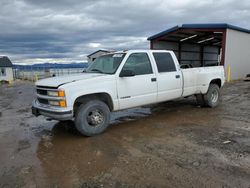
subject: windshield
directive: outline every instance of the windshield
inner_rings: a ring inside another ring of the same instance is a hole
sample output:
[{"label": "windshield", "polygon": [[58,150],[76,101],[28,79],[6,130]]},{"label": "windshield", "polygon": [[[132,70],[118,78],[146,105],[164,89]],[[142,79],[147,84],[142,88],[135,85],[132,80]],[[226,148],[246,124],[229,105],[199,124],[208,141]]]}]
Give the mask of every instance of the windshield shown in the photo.
[{"label": "windshield", "polygon": [[93,72],[108,74],[114,74],[122,61],[125,55],[125,53],[117,53],[113,54],[109,54],[98,57],[86,70],[86,72],[92,73]]}]

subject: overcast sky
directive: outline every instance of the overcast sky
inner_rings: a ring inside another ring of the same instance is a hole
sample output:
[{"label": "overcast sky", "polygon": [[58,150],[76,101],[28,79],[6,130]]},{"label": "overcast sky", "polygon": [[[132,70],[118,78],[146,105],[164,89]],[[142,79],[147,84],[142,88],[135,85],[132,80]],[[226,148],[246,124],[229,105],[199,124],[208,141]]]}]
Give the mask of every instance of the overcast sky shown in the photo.
[{"label": "overcast sky", "polygon": [[57,0],[1,0],[0,9],[0,55],[8,55],[14,63],[24,63],[28,64],[50,62],[80,62],[86,60],[86,55],[98,49],[133,49],[137,48],[144,49],[149,48],[149,43],[146,39],[150,36],[175,25],[186,23],[228,23],[247,28],[250,28],[250,0],[146,0],[139,1],[131,0]]}]

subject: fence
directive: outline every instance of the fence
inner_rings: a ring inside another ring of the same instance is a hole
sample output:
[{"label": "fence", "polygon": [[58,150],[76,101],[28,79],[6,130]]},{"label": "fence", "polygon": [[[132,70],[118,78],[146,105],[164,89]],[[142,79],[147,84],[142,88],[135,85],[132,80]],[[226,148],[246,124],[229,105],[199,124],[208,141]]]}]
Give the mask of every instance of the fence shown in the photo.
[{"label": "fence", "polygon": [[14,78],[17,79],[27,80],[34,81],[45,78],[49,78],[50,77],[67,75],[74,74],[78,74],[83,72],[84,68],[35,68],[23,69],[19,69],[15,68],[14,70],[13,68],[14,74]]}]

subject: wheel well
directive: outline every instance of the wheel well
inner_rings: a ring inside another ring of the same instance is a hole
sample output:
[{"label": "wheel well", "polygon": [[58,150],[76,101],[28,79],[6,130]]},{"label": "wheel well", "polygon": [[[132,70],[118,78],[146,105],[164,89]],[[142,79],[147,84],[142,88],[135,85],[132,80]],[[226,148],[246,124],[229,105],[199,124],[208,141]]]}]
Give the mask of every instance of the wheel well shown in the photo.
[{"label": "wheel well", "polygon": [[211,83],[216,84],[220,87],[221,87],[221,79],[215,79],[211,81],[210,84],[213,84]]},{"label": "wheel well", "polygon": [[90,94],[81,96],[76,99],[74,103],[74,115],[80,105],[85,103],[91,100],[99,100],[104,102],[105,103],[106,103],[110,110],[111,112],[113,109],[113,103],[111,98],[109,94],[105,93],[97,93],[93,94]]}]

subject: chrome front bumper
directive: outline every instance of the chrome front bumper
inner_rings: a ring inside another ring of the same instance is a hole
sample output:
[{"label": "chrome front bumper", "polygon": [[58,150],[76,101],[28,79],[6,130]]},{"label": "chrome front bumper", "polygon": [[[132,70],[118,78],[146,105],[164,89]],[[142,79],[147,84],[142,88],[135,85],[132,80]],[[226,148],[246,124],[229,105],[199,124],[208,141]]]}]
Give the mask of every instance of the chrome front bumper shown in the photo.
[{"label": "chrome front bumper", "polygon": [[41,104],[36,100],[34,100],[32,104],[32,114],[34,114],[36,116],[42,115],[48,117],[52,119],[59,120],[72,120],[73,118],[73,111],[69,109],[65,108],[60,108],[52,107],[48,105],[45,105]]}]

